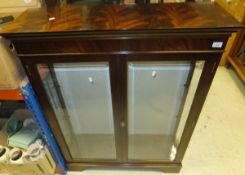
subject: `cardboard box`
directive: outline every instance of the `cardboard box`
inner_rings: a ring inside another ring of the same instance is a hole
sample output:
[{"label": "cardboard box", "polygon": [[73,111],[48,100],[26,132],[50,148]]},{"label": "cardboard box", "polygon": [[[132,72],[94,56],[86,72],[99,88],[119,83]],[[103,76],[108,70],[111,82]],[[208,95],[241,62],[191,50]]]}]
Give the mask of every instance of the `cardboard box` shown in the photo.
[{"label": "cardboard box", "polygon": [[5,39],[0,36],[0,89],[14,89],[18,88],[20,81],[23,80],[25,75],[24,70],[18,57],[17,56],[16,52],[13,45],[11,45],[11,42]]},{"label": "cardboard box", "polygon": [[22,175],[54,175],[56,166],[56,164],[52,157],[52,156],[47,148],[45,150],[45,154],[43,157],[43,158],[36,162],[20,164],[8,164],[0,163],[0,171],[11,174]]}]

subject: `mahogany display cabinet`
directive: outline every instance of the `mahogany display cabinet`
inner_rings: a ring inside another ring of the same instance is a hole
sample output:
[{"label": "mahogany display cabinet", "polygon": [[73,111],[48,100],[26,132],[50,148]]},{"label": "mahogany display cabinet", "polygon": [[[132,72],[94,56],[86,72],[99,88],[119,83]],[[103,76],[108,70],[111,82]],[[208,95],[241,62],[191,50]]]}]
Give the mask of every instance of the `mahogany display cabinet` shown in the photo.
[{"label": "mahogany display cabinet", "polygon": [[228,38],[232,32],[239,30],[242,26],[216,4],[174,3],[170,4],[125,5],[68,6],[45,9],[35,9],[26,11],[13,22],[0,31],[1,35],[13,42],[11,49],[16,49],[45,114],[48,122],[64,156],[69,170],[80,170],[97,167],[157,168],[165,172],[179,172],[184,155],[217,68]]}]

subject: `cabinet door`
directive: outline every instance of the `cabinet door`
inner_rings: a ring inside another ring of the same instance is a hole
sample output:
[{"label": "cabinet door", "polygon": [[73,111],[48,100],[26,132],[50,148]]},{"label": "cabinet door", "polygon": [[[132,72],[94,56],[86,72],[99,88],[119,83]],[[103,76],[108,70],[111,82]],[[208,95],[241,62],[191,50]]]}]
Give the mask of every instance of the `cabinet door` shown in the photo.
[{"label": "cabinet door", "polygon": [[62,133],[57,133],[63,136],[72,160],[80,160],[108,159],[112,160],[117,159],[116,149],[114,121],[112,99],[112,94],[110,78],[110,67],[108,62],[83,62],[77,63],[64,63],[42,64],[38,64],[37,67],[44,89],[54,112],[56,121]]},{"label": "cabinet door", "polygon": [[128,159],[132,161],[137,160],[173,161],[175,157],[179,141],[182,134],[194,95],[203,68],[196,65],[198,64],[191,61],[153,61],[149,62],[145,61],[129,61],[127,64],[128,85],[127,90],[128,136]]}]

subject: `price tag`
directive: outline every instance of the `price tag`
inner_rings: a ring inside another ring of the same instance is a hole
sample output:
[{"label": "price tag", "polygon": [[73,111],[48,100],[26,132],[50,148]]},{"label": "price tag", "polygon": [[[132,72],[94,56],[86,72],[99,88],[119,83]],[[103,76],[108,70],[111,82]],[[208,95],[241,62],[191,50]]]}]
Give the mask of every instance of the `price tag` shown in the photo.
[{"label": "price tag", "polygon": [[213,42],[212,44],[212,48],[222,48],[223,44],[223,42],[220,42],[216,41],[218,42]]}]

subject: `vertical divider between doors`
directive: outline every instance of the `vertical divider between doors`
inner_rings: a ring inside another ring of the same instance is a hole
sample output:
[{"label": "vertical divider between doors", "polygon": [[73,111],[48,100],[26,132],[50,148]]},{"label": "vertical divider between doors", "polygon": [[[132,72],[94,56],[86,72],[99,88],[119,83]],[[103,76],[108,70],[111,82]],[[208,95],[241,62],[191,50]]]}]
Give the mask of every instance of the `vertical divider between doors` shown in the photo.
[{"label": "vertical divider between doors", "polygon": [[126,55],[121,55],[119,56],[118,57],[118,65],[120,77],[118,80],[118,82],[120,89],[120,105],[121,113],[120,111],[121,117],[121,123],[124,125],[121,125],[122,137],[121,136],[122,140],[122,158],[123,162],[128,162],[128,114],[127,97],[128,99],[127,90],[127,82],[128,84],[127,75],[127,60]]},{"label": "vertical divider between doors", "polygon": [[127,70],[126,62],[124,56],[120,55],[116,55],[113,59],[110,60],[110,69],[112,93],[114,118],[115,130],[116,143],[117,153],[118,160],[121,162],[127,162],[128,158],[128,144],[127,123],[127,74],[126,70]]},{"label": "vertical divider between doors", "polygon": [[114,129],[115,137],[116,151],[117,159],[119,162],[123,162],[123,152],[124,148],[123,143],[123,134],[121,125],[122,119],[121,95],[120,80],[121,79],[120,75],[120,71],[119,57],[115,56],[114,56],[112,57],[111,57],[109,62],[110,72],[110,82],[111,86],[112,102],[113,109]]}]

